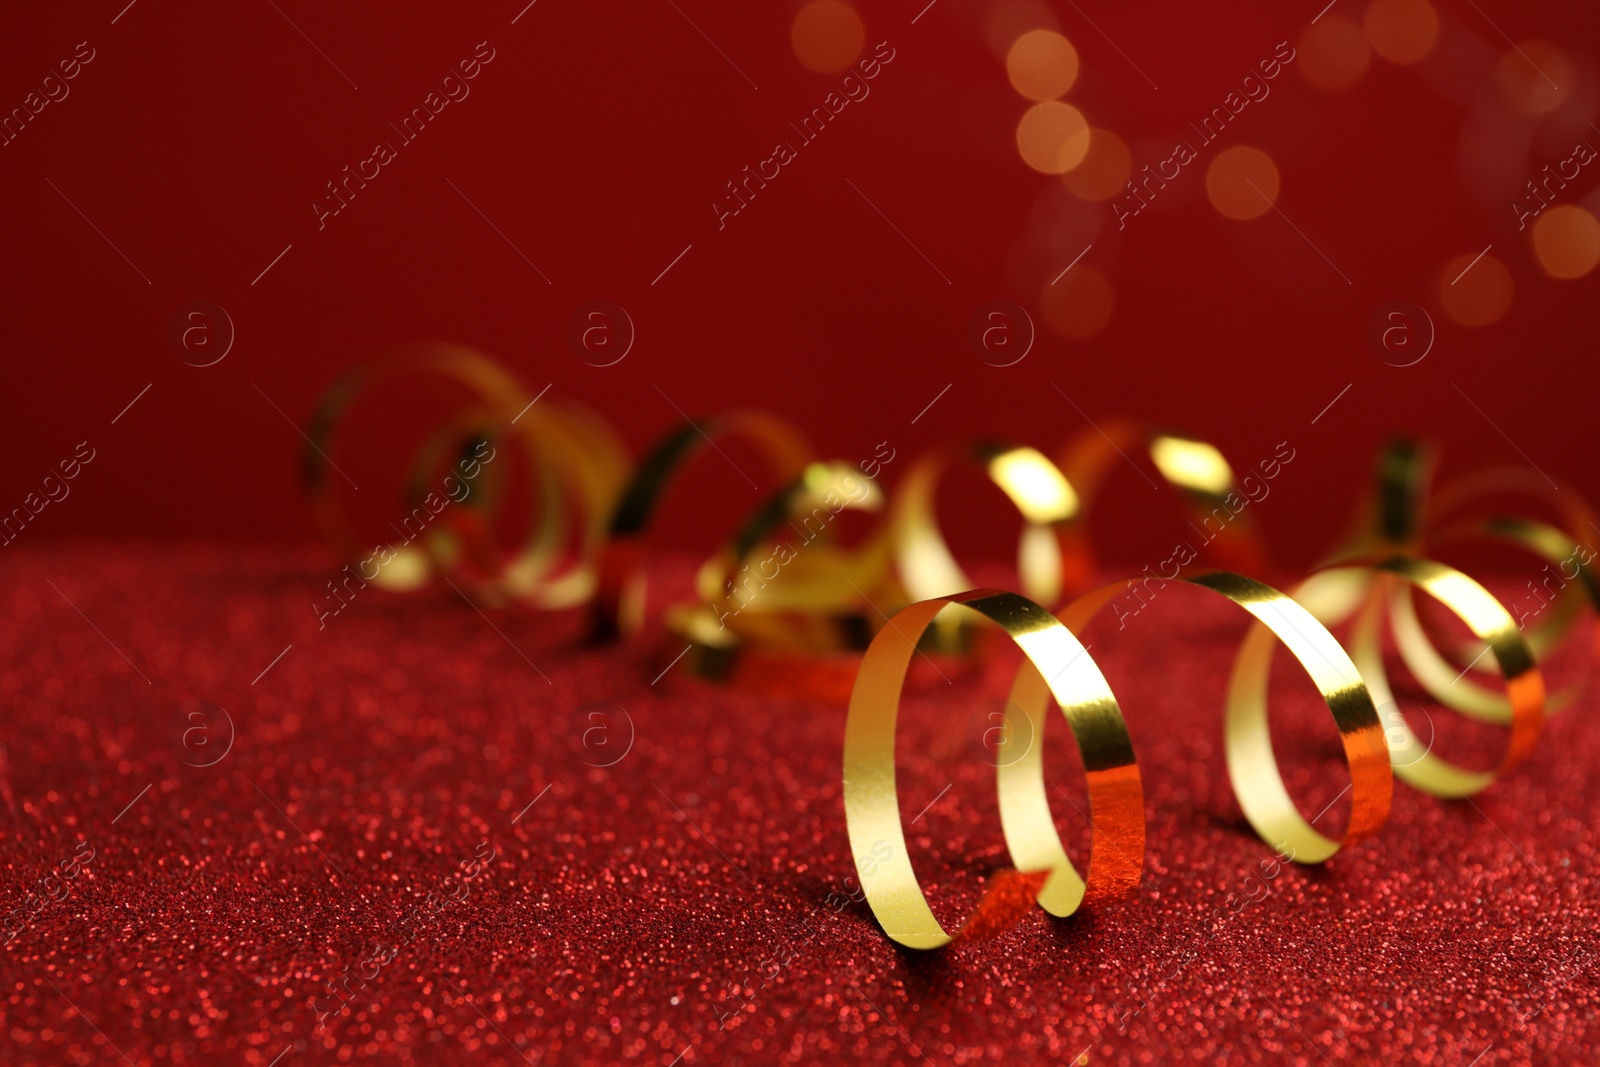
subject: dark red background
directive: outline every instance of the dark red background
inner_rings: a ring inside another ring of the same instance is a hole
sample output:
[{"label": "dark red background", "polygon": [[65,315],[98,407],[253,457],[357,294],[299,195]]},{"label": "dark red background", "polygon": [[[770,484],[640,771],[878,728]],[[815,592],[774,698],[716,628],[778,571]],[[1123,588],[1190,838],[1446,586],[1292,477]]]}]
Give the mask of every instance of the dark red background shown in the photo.
[{"label": "dark red background", "polygon": [[[1284,176],[1279,207],[1351,279],[1349,284],[1275,212],[1247,224],[1222,220],[1203,199],[1203,158],[1119,235],[1104,204],[1051,228],[1038,203],[1053,183],[1018,160],[1011,133],[1023,106],[985,37],[992,4],[940,0],[913,25],[921,3],[866,4],[867,40],[894,46],[897,59],[750,207],[718,233],[710,201],[839,81],[801,68],[787,40],[794,5],[537,2],[512,26],[521,5],[209,5],[139,1],[112,25],[121,5],[33,7],[0,15],[0,101],[9,109],[83,39],[98,56],[0,157],[8,272],[0,297],[9,336],[0,498],[9,510],[81,439],[103,458],[27,532],[30,540],[93,533],[288,541],[311,535],[295,479],[298,437],[251,383],[299,422],[337,372],[420,337],[458,340],[496,354],[532,383],[591,402],[637,451],[679,419],[655,386],[692,414],[752,403],[791,416],[828,452],[855,459],[886,438],[908,456],[936,441],[993,432],[1051,448],[1085,424],[1051,382],[1094,418],[1142,416],[1211,438],[1244,467],[1287,438],[1302,456],[1259,517],[1289,563],[1314,559],[1362,486],[1375,442],[1396,429],[1440,438],[1455,469],[1522,460],[1453,382],[1540,467],[1600,497],[1600,478],[1576,447],[1591,406],[1594,277],[1560,284],[1539,273],[1508,204],[1524,179],[1568,155],[1596,93],[1594,6],[1443,7],[1440,62],[1407,69],[1376,61],[1355,90],[1333,96],[1309,87],[1292,63],[1219,141],[1266,148]],[[1046,9],[1080,50],[1082,74],[1067,97],[1153,162],[1282,40],[1294,41],[1322,5],[1073,9]],[[1495,25],[1519,41],[1536,36],[1575,45],[1574,105],[1539,129],[1508,185],[1465,180],[1490,68],[1508,48]],[[1011,299],[1037,314],[1038,288],[1092,242],[1085,260],[1112,278],[1118,304],[1108,328],[1086,342],[1063,342],[1044,329],[1024,362],[1002,370],[982,364],[966,346],[967,319],[985,301]],[[437,120],[319,233],[311,202],[484,39],[498,56]],[[1492,244],[1517,278],[1511,313],[1487,329],[1457,328],[1440,314],[1433,290],[1444,260]],[[1395,298],[1428,306],[1439,333],[1429,358],[1405,370],[1380,363],[1365,343],[1367,317]],[[165,344],[169,316],[193,298],[224,305],[238,328],[234,352],[207,370],[182,365]],[[603,370],[580,363],[564,344],[569,316],[595,298],[627,308],[639,340],[624,362]],[[396,460],[381,453],[343,457],[357,484],[379,484]],[[851,180],[949,277],[948,285],[847,183]],[[1138,515],[1126,514],[1107,529],[1135,538],[1128,562],[1145,558]],[[549,285],[450,186],[452,181],[553,281]],[[151,280],[148,285],[47,182],[48,178]],[[1084,18],[1089,16],[1160,88],[1155,90]],[[114,428],[107,423],[150,382],[155,386]],[[287,15],[360,89],[354,89],[283,16]],[[1579,203],[1594,183],[1587,174],[1563,195]],[[1314,427],[1309,422],[1350,382],[1353,389]],[[684,17],[688,15],[759,88],[754,88]],[[954,387],[913,427],[909,421],[949,383]]]}]

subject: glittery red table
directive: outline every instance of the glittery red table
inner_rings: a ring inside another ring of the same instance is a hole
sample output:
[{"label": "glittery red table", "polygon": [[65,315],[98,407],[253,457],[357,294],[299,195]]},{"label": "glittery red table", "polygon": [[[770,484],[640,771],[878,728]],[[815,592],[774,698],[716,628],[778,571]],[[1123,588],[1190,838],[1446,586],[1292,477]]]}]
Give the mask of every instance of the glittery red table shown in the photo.
[{"label": "glittery red table", "polygon": [[[1128,903],[1057,922],[1037,911],[1001,938],[927,955],[896,950],[863,907],[840,897],[852,868],[840,802],[841,700],[733,691],[689,677],[670,644],[587,648],[582,617],[470,606],[450,588],[401,597],[363,589],[319,631],[313,607],[337,569],[322,555],[94,546],[8,550],[0,577],[4,760],[0,775],[6,941],[0,1063],[384,1064],[993,1062],[1164,1063],[1595,1063],[1600,1033],[1594,972],[1600,794],[1589,782],[1600,748],[1594,696],[1553,720],[1530,763],[1472,803],[1438,801],[1398,785],[1391,823],[1377,840],[1318,869],[1275,868],[1238,813],[1221,759],[1220,700],[1241,622],[1197,590],[1168,590],[1124,630],[1098,630],[1092,644],[1127,713],[1145,778],[1150,827],[1146,880]],[[985,737],[1006,682],[1004,658],[985,667],[918,660],[901,723],[901,798],[915,861],[940,916],[957,919],[1005,861]],[[1342,772],[1334,730],[1288,667],[1273,722],[1292,791],[1329,828],[1342,816]],[[1063,833],[1081,843],[1080,778],[1058,729],[1044,740]],[[1439,745],[1491,748],[1495,737],[1439,726]]]}]

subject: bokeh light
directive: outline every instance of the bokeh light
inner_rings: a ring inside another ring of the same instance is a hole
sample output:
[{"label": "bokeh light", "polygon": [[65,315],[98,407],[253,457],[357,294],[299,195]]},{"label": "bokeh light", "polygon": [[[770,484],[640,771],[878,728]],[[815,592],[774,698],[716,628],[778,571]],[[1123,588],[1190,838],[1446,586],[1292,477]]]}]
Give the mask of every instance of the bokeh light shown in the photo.
[{"label": "bokeh light", "polygon": [[1059,336],[1070,339],[1084,339],[1100,331],[1110,319],[1114,304],[1113,287],[1105,275],[1093,267],[1079,263],[1053,284],[1047,283],[1041,288],[1040,309],[1046,325]]},{"label": "bokeh light", "polygon": [[1501,89],[1514,106],[1528,115],[1542,115],[1554,110],[1566,99],[1575,74],[1572,63],[1561,49],[1549,42],[1535,39],[1522,42],[1506,52],[1495,67],[1495,78]]},{"label": "bokeh light", "polygon": [[1206,190],[1208,198],[1217,211],[1227,217],[1238,220],[1254,219],[1270,210],[1276,202],[1280,188],[1280,179],[1276,165],[1266,153],[1248,146],[1237,146],[1220,152],[1209,166],[1206,175]]},{"label": "bokeh light", "polygon": [[1535,254],[1542,268],[1552,277],[1565,280],[1580,278],[1594,270],[1600,263],[1600,221],[1586,209],[1573,205],[1562,205],[1547,209],[1534,221],[1531,238]]},{"label": "bokeh light", "polygon": [[1335,91],[1351,88],[1364,76],[1371,62],[1371,50],[1365,30],[1352,19],[1330,12],[1306,28],[1299,38],[1296,63],[1305,79],[1318,88]]},{"label": "bokeh light", "polygon": [[865,29],[861,17],[853,6],[840,0],[812,0],[797,13],[791,27],[791,44],[799,62],[813,72],[830,74],[845,71],[860,56],[865,40]]},{"label": "bokeh light", "polygon": [[1099,201],[1109,200],[1123,191],[1131,173],[1131,153],[1125,142],[1116,134],[1108,130],[1092,128],[1089,132],[1087,153],[1079,164],[1063,176],[1063,182],[1073,194],[1084,200]]},{"label": "bokeh light", "polygon": [[1363,23],[1367,37],[1374,51],[1386,61],[1397,64],[1414,64],[1431,53],[1437,41],[1439,29],[1438,15],[1429,0],[1373,0],[1365,12]]},{"label": "bokeh light", "polygon": [[1058,101],[1047,101],[1033,104],[1024,114],[1018,124],[1016,138],[1021,157],[1032,169],[1049,174],[1063,174],[1078,165],[1087,154],[1090,140],[1088,123],[1078,109]]},{"label": "bokeh light", "polygon": [[1456,322],[1469,327],[1483,327],[1498,321],[1510,309],[1513,293],[1513,284],[1510,272],[1499,260],[1490,255],[1463,254],[1447,261],[1439,274],[1438,287],[1441,303],[1446,314]]},{"label": "bokeh light", "polygon": [[1023,34],[1013,44],[1006,58],[1007,73],[1013,87],[1023,96],[1036,101],[1052,100],[1064,94],[1076,80],[1079,64],[1075,49],[1065,37],[1050,30],[1036,29]]}]

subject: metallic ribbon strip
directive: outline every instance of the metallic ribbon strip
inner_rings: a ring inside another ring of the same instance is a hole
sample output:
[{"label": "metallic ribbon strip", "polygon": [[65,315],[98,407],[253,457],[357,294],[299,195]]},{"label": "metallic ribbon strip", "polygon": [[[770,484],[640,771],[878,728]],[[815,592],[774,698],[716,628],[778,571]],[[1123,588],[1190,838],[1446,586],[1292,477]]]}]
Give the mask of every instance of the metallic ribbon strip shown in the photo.
[{"label": "metallic ribbon strip", "polygon": [[[1263,841],[1302,863],[1319,863],[1377,832],[1387,818],[1392,790],[1387,748],[1375,705],[1354,663],[1334,636],[1294,599],[1251,578],[1224,571],[1212,571],[1179,579],[1224,597],[1256,617],[1236,657],[1227,699],[1225,734],[1228,769],[1241,808]],[[1267,685],[1274,639],[1286,647],[1306,671],[1328,708],[1339,732],[1351,778],[1351,811],[1344,836],[1338,842],[1319,833],[1302,817],[1286,790],[1272,749],[1267,716]],[[1077,633],[1104,604],[1122,591],[1122,583],[1114,583],[1077,600],[1060,614],[1064,622]]]},{"label": "metallic ribbon strip", "polygon": [[[1012,861],[1021,873],[1048,872],[1037,900],[1052,915],[1068,917],[1082,905],[1112,902],[1130,893],[1141,877],[1145,828],[1140,774],[1120,707],[1093,659],[1074,635],[1123,588],[1116,582],[1075,600],[1058,618],[1019,594],[982,590],[922,601],[898,612],[867,648],[851,698],[845,736],[844,791],[849,838],[869,905],[890,939],[911,948],[938,948],[967,935],[965,926],[950,934],[933,916],[910,864],[900,820],[894,761],[895,723],[905,674],[918,639],[945,605],[959,604],[998,625],[1026,655],[1008,696],[1006,726],[997,756],[997,785],[1003,830]],[[1240,652],[1230,684],[1225,731],[1229,771],[1242,809],[1263,839],[1300,863],[1318,863],[1379,831],[1388,813],[1393,786],[1384,732],[1362,676],[1334,637],[1305,609],[1282,593],[1235,573],[1211,572],[1183,579],[1245,609],[1257,619]],[[1344,837],[1336,841],[1319,833],[1298,811],[1278,771],[1267,725],[1267,682],[1274,639],[1288,647],[1317,686],[1340,733],[1351,775],[1351,812]],[[1088,876],[1078,874],[1056,831],[1043,774],[1042,738],[1052,697],[1073,731],[1088,779],[1092,848]]]},{"label": "metallic ribbon strip", "polygon": [[1081,501],[1065,538],[1066,567],[1070,590],[1079,591],[1096,578],[1098,569],[1088,531],[1091,509],[1106,478],[1118,463],[1127,461],[1128,451],[1145,453],[1164,479],[1178,490],[1191,520],[1202,527],[1223,512],[1218,531],[1209,547],[1211,561],[1216,567],[1247,574],[1269,573],[1269,559],[1253,512],[1237,505],[1241,501],[1236,474],[1219,451],[1205,441],[1131,421],[1115,421],[1084,429],[1061,450],[1059,465]]},{"label": "metallic ribbon strip", "polygon": [[[518,441],[537,485],[530,504],[536,511],[525,543],[508,555],[492,545],[488,521],[493,506],[474,508],[475,519],[430,531],[422,546],[407,545],[370,580],[384,589],[405,590],[425,585],[444,562],[460,559],[456,536],[467,540],[466,553],[486,572],[489,588],[552,610],[588,601],[594,590],[594,563],[604,532],[603,524],[626,469],[626,452],[604,421],[577,405],[557,400],[536,406],[520,382],[486,356],[458,345],[420,344],[403,349],[378,364],[350,372],[330,389],[312,416],[302,471],[314,514],[333,550],[351,562],[362,558],[366,550],[345,513],[329,470],[338,424],[359,395],[376,384],[406,374],[434,375],[458,382],[473,392],[477,403],[438,429],[419,451],[408,481],[410,497],[426,492],[427,467],[459,443],[473,439]],[[578,504],[579,513],[569,530],[566,518],[567,501]],[[495,497],[494,480],[504,476],[494,472],[486,495]],[[563,549],[570,541],[578,546],[574,559]]]},{"label": "metallic ribbon strip", "polygon": [[611,514],[606,541],[599,558],[599,580],[592,611],[595,634],[601,637],[636,635],[643,627],[646,607],[647,572],[645,567],[648,530],[656,508],[675,474],[706,446],[716,447],[716,441],[735,436],[746,436],[760,448],[780,483],[788,483],[800,475],[812,458],[811,447],[793,426],[771,414],[743,409],[723,414],[698,424],[693,423],[664,437],[640,464]]},{"label": "metallic ribbon strip", "polygon": [[[1482,791],[1525,759],[1537,740],[1544,719],[1545,689],[1542,675],[1512,616],[1486,589],[1459,571],[1436,562],[1396,556],[1373,567],[1390,582],[1396,578],[1425,591],[1456,614],[1492,652],[1506,683],[1510,732],[1508,748],[1499,768],[1493,771],[1468,771],[1423,748],[1398,712],[1391,717],[1386,731],[1394,762],[1394,772],[1412,786],[1439,797],[1464,798]],[[1386,602],[1384,595],[1373,596],[1358,620],[1352,639],[1352,656],[1380,706],[1395,706],[1382,658],[1380,625]]]},{"label": "metallic ribbon strip", "polygon": [[1117,703],[1102,675],[1072,633],[1043,607],[1015,593],[979,590],[918,602],[898,612],[867,647],[851,698],[845,734],[843,791],[851,848],[858,855],[873,855],[874,846],[887,845],[887,859],[857,865],[868,902],[888,936],[904,946],[922,949],[939,948],[978,929],[997,933],[993,912],[1010,910],[1001,902],[1016,886],[1003,880],[990,887],[976,914],[953,934],[946,931],[928,905],[912,867],[900,819],[894,756],[897,712],[906,672],[917,641],[945,605],[962,605],[997,625],[1020,647],[1063,712],[1079,746],[1087,776],[1093,837],[1092,856],[1086,879],[1078,875],[1055,835],[1040,781],[1002,780],[1001,794],[1009,812],[1005,831],[1014,862],[1027,873],[1050,872],[1038,897],[1056,914],[1069,914],[1086,895],[1114,900],[1137,885],[1144,847],[1143,795],[1133,750]]}]

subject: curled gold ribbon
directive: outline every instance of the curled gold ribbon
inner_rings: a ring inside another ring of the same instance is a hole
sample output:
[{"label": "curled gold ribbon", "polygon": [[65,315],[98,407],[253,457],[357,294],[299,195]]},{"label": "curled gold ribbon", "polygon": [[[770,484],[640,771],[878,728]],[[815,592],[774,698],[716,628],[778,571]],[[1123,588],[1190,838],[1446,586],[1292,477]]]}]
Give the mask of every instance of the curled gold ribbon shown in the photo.
[{"label": "curled gold ribbon", "polygon": [[[686,667],[698,674],[760,686],[759,672],[780,679],[779,688],[821,689],[828,653],[862,650],[876,628],[861,609],[882,594],[887,567],[887,541],[880,533],[853,550],[841,547],[834,537],[836,516],[849,509],[874,514],[883,510],[884,495],[878,484],[847,463],[814,463],[760,507],[720,551],[702,565],[695,579],[699,600],[669,607],[663,625],[690,644]],[[785,662],[803,656],[803,663]]]},{"label": "curled gold ribbon", "polygon": [[759,448],[782,484],[797,478],[811,459],[811,447],[795,428],[775,416],[754,410],[739,410],[684,427],[665,436],[641,462],[611,516],[599,562],[599,580],[592,611],[595,633],[600,637],[636,634],[644,625],[647,578],[645,563],[648,529],[656,507],[675,474],[706,445],[715,447],[718,440],[733,436],[749,437]]},{"label": "curled gold ribbon", "polygon": [[[1504,718],[1511,730],[1506,753],[1496,771],[1468,771],[1421,747],[1402,716],[1395,712],[1385,729],[1394,759],[1394,773],[1414,787],[1439,797],[1459,798],[1476,795],[1529,756],[1541,730],[1544,715],[1545,689],[1542,675],[1512,616],[1487,590],[1461,572],[1437,562],[1406,557],[1394,557],[1376,564],[1373,571],[1422,589],[1456,614],[1492,653],[1505,680],[1509,714]],[[1358,620],[1352,640],[1352,655],[1379,704],[1392,708],[1395,704],[1383,663],[1379,629],[1386,603],[1382,595],[1373,597]],[[1485,713],[1491,722],[1502,717]]]},{"label": "curled gold ribbon", "polygon": [[[1039,603],[1056,604],[1063,590],[1062,532],[1079,511],[1078,495],[1058,467],[1039,451],[1029,447],[984,442],[964,447],[948,446],[937,448],[919,457],[899,487],[889,518],[889,537],[896,580],[908,600],[918,601],[963,591],[973,585],[941,534],[935,513],[935,497],[939,482],[952,464],[962,461],[980,464],[992,483],[1005,494],[1024,519],[1016,563],[1023,593]],[[959,616],[949,615],[936,619],[933,629],[941,646],[958,644]]]},{"label": "curled gold ribbon", "polygon": [[1218,525],[1207,541],[1211,548],[1210,562],[1220,568],[1247,574],[1261,574],[1269,572],[1267,552],[1253,513],[1247,510],[1239,492],[1241,480],[1219,450],[1205,441],[1171,431],[1158,430],[1137,422],[1120,419],[1085,429],[1061,450],[1059,465],[1081,501],[1065,539],[1066,567],[1079,589],[1094,578],[1098,570],[1088,532],[1089,515],[1104,482],[1116,463],[1127,459],[1127,451],[1144,452],[1165,480],[1178,490],[1196,529],[1209,531],[1213,522]]},{"label": "curled gold ribbon", "polygon": [[[869,904],[888,937],[910,948],[938,948],[966,935],[964,927],[952,935],[933,916],[906,855],[895,782],[894,745],[896,710],[916,640],[946,605],[959,604],[998,624],[1025,653],[1007,702],[1006,726],[996,760],[999,807],[1008,850],[1019,872],[1049,874],[1038,892],[1038,903],[1054,916],[1071,916],[1082,904],[1112,901],[1131,892],[1142,874],[1144,834],[1143,797],[1139,771],[1121,709],[1098,667],[1074,635],[1123,588],[1115,582],[1077,599],[1057,617],[1020,595],[981,590],[919,602],[895,615],[867,649],[851,699],[845,737],[844,792],[851,847]],[[1310,613],[1287,596],[1250,578],[1217,570],[1181,579],[1241,606],[1256,618],[1236,661],[1229,693],[1225,734],[1229,772],[1241,807],[1261,838],[1298,863],[1318,863],[1377,832],[1387,818],[1392,791],[1388,751],[1376,708],[1361,675],[1339,643]],[[1288,647],[1320,691],[1339,730],[1351,776],[1351,812],[1343,838],[1336,841],[1319,833],[1298,811],[1278,771],[1268,729],[1266,691],[1273,639]],[[1072,729],[1088,779],[1092,847],[1088,877],[1078,875],[1057,834],[1043,777],[1042,738],[1052,696]]]},{"label": "curled gold ribbon", "polygon": [[[1545,659],[1574,626],[1576,613],[1585,603],[1600,618],[1600,582],[1585,550],[1560,528],[1539,521],[1522,519],[1497,519],[1444,531],[1434,540],[1437,545],[1476,537],[1513,544],[1558,567],[1565,587],[1553,593],[1553,611],[1531,629],[1515,619],[1535,660]],[[1438,650],[1419,620],[1408,586],[1398,586],[1390,601],[1390,622],[1401,657],[1420,685],[1437,701],[1476,719],[1510,725],[1514,713],[1508,697],[1484,689],[1468,676],[1478,666],[1487,649],[1479,645],[1464,668],[1454,667]],[[1586,672],[1563,689],[1547,696],[1545,714],[1554,715],[1572,704],[1585,685],[1600,656],[1600,627],[1595,628]],[[1564,569],[1570,562],[1574,571],[1569,576]]]},{"label": "curled gold ribbon", "polygon": [[1014,883],[1002,879],[991,885],[973,917],[954,933],[947,932],[929,907],[912,867],[900,819],[894,756],[897,712],[906,672],[920,636],[946,605],[962,605],[999,626],[1022,650],[1062,709],[1079,747],[1087,775],[1093,844],[1087,879],[1080,878],[1060,846],[1045,805],[1042,826],[1033,796],[1013,798],[1012,810],[1026,825],[1007,821],[1007,841],[1017,865],[1050,873],[1041,896],[1058,914],[1069,914],[1086,895],[1116,898],[1137,884],[1144,846],[1143,795],[1133,751],[1118,705],[1102,675],[1072,633],[1044,608],[1020,595],[992,590],[979,590],[917,602],[899,611],[877,635],[865,652],[852,696],[845,730],[843,795],[852,850],[858,856],[873,856],[874,862],[857,861],[861,883],[875,916],[891,939],[910,948],[930,949],[1004,928],[997,913],[1015,919],[1017,898],[1040,893],[1038,883],[1030,883],[1019,893]]},{"label": "curled gold ribbon", "polygon": [[[304,478],[314,515],[334,550],[352,562],[363,557],[364,548],[344,510],[329,471],[339,422],[360,394],[380,382],[406,374],[436,375],[466,386],[477,402],[443,426],[420,448],[407,487],[414,502],[423,491],[428,467],[464,440],[519,441],[530,473],[540,480],[532,504],[542,504],[523,545],[508,555],[493,547],[489,530],[498,471],[491,475],[484,501],[453,532],[448,525],[429,528],[420,545],[405,544],[368,579],[383,588],[403,590],[423,586],[438,570],[461,560],[459,537],[468,541],[469,555],[484,571],[488,588],[548,608],[571,607],[593,595],[595,557],[604,531],[603,523],[618,490],[627,464],[624,448],[603,422],[578,405],[556,400],[537,408],[520,382],[489,358],[462,346],[432,343],[411,346],[372,366],[349,372],[329,390],[311,418],[304,457]],[[564,520],[568,500],[579,507],[571,529]]]},{"label": "curled gold ribbon", "polygon": [[[1437,459],[1433,448],[1404,437],[1390,443],[1380,452],[1374,493],[1351,534],[1331,556],[1333,561],[1376,557],[1395,552],[1427,559],[1437,547],[1467,539],[1485,539],[1516,545],[1561,569],[1561,594],[1554,609],[1538,618],[1524,636],[1535,659],[1543,659],[1571,635],[1585,603],[1600,616],[1600,585],[1591,566],[1594,553],[1586,544],[1590,531],[1600,533],[1596,514],[1578,493],[1542,474],[1518,468],[1495,468],[1463,476],[1430,495],[1430,484]],[[1457,667],[1452,668],[1416,614],[1410,584],[1400,583],[1389,595],[1390,624],[1402,659],[1428,693],[1444,705],[1471,717],[1507,724],[1513,719],[1510,701],[1464,678],[1481,667],[1487,647],[1479,642],[1459,650]],[[1510,495],[1534,499],[1557,514],[1558,524],[1497,515],[1464,520],[1458,516],[1474,504]],[[1343,572],[1341,596],[1324,589],[1324,616],[1352,614],[1370,597],[1375,572],[1353,568]],[[1547,699],[1545,711],[1552,714],[1569,705],[1587,679],[1581,679]],[[1599,631],[1587,665],[1591,672],[1600,661]]]},{"label": "curled gold ribbon", "polygon": [[[1387,818],[1392,792],[1386,744],[1377,711],[1360,672],[1334,636],[1292,597],[1251,578],[1224,571],[1209,571],[1177,579],[1224,597],[1256,617],[1235,660],[1227,698],[1225,737],[1229,775],[1242,810],[1263,841],[1301,863],[1318,863],[1377,832]],[[1283,782],[1271,744],[1267,715],[1267,686],[1273,640],[1284,645],[1305,670],[1327,706],[1339,732],[1351,778],[1351,809],[1344,836],[1338,842],[1319,833],[1298,811]],[[1113,597],[1123,591],[1122,583],[1112,583],[1075,601],[1060,614],[1063,621],[1076,633]]]},{"label": "curled gold ribbon", "polygon": [[[723,619],[737,620],[747,608],[757,617],[778,613],[854,614],[863,599],[880,592],[888,548],[881,536],[872,538],[855,551],[840,549],[833,535],[836,516],[850,509],[872,514],[883,511],[885,495],[875,481],[865,478],[849,463],[812,463],[751,517],[719,553],[703,564],[697,576],[697,591],[705,604],[715,606]],[[788,536],[791,532],[797,536],[797,546]]]},{"label": "curled gold ribbon", "polygon": [[[1569,639],[1586,608],[1600,617],[1600,573],[1587,540],[1600,521],[1578,494],[1540,474],[1513,470],[1482,471],[1432,491],[1433,449],[1401,440],[1381,452],[1375,485],[1350,535],[1288,596],[1247,575],[1267,572],[1265,545],[1239,493],[1249,487],[1217,449],[1201,440],[1131,422],[1106,423],[1068,443],[1057,462],[1022,444],[943,445],[915,460],[893,496],[846,464],[813,462],[810,446],[790,424],[760,411],[733,411],[667,434],[632,471],[614,431],[591,411],[557,397],[541,400],[489,358],[463,347],[429,343],[348,374],[332,387],[312,417],[303,471],[316,518],[336,552],[355,561],[363,549],[330,475],[340,419],[366,388],[399,375],[433,375],[466,387],[472,399],[432,428],[410,459],[403,497],[414,509],[434,495],[431,481],[454,456],[505,443],[517,448],[531,517],[522,543],[503,549],[494,532],[518,465],[484,463],[470,491],[363,579],[389,589],[417,588],[437,573],[460,577],[491,596],[552,610],[589,603],[597,634],[636,635],[644,622],[650,521],[677,473],[705,447],[736,436],[753,442],[780,485],[696,572],[694,599],[665,608],[665,629],[689,640],[694,670],[780,692],[849,693],[844,742],[844,796],[849,837],[867,900],[886,934],[907,947],[929,949],[1005,931],[1037,904],[1057,917],[1128,895],[1141,877],[1146,832],[1140,771],[1122,708],[1076,634],[1126,586],[1100,584],[1087,522],[1112,465],[1132,452],[1148,456],[1228,570],[1137,576],[1135,580],[1183,581],[1221,596],[1254,616],[1231,669],[1223,729],[1228,770],[1238,803],[1257,834],[1289,860],[1315,864],[1376,833],[1387,819],[1395,777],[1440,798],[1472,797],[1528,758],[1547,714],[1570,704],[1587,677],[1548,697],[1539,662]],[[972,637],[998,629],[1024,652],[1010,690],[995,776],[1003,833],[1014,868],[993,876],[974,912],[952,932],[935,917],[910,864],[895,788],[895,725],[906,672],[919,644],[968,652],[988,646]],[[1351,781],[1350,815],[1339,840],[1323,835],[1300,813],[1279,771],[1268,730],[1268,678],[1275,644],[1284,644],[1316,686],[1339,732]],[[934,501],[944,474],[956,463],[977,463],[1022,517],[1017,563],[1020,593],[974,589],[939,528]],[[1402,659],[1432,699],[1468,717],[1507,729],[1505,752],[1493,770],[1468,770],[1421,744],[1397,709],[1384,662],[1385,624]],[[1469,576],[1430,557],[1437,549],[1468,538],[1511,544],[1560,569],[1533,613],[1513,613]],[[1081,874],[1057,834],[1043,777],[1042,739],[1052,699],[1072,730],[1088,779],[1092,852]],[[1454,645],[1430,632],[1412,598],[1420,590],[1462,620],[1475,640]],[[877,527],[853,547],[840,542],[832,519],[848,509],[878,517]],[[1486,508],[1508,495],[1532,499],[1555,519],[1506,518]],[[1505,681],[1503,695],[1472,680],[1491,668]],[[1327,627],[1350,624],[1346,646]],[[1600,625],[1589,667],[1600,661]]]},{"label": "curled gold ribbon", "polygon": [[[1426,529],[1427,544],[1414,550],[1424,556],[1432,545],[1469,536],[1475,525],[1495,539],[1515,544],[1557,566],[1576,558],[1581,547],[1592,558],[1591,538],[1600,532],[1596,514],[1579,494],[1566,486],[1534,471],[1517,468],[1495,468],[1461,477],[1439,489],[1432,502]],[[1600,603],[1592,593],[1592,576],[1573,575],[1581,580],[1567,590],[1559,608],[1538,619],[1527,635],[1531,647],[1541,658],[1569,638],[1578,620],[1578,609],[1586,598],[1592,607]],[[1556,514],[1557,523],[1493,515],[1469,521],[1454,517],[1482,499],[1519,495],[1537,501]],[[1413,668],[1421,661],[1420,650],[1409,642],[1401,645],[1402,655]],[[1461,711],[1459,691],[1451,690],[1442,700]],[[1549,710],[1558,710],[1568,702],[1568,693],[1553,697]],[[1482,648],[1466,653],[1463,661],[1471,664]]]}]

